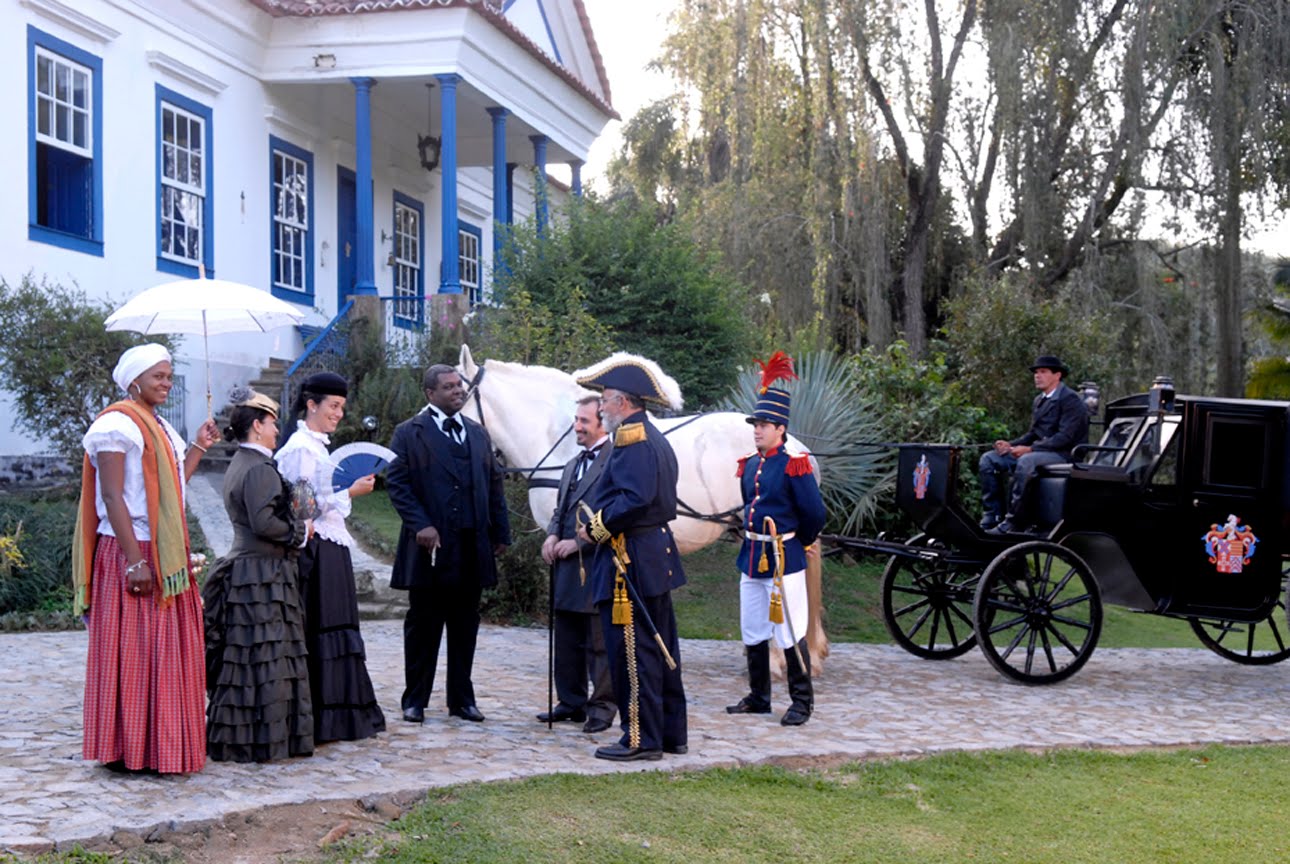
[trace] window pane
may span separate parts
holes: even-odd
[[[189,139],[188,134],[188,126],[187,119],[182,116],[175,115],[175,143],[181,148],[187,148]]]
[[[53,102],[46,98],[40,96],[37,100],[37,115],[38,133],[42,135],[50,135],[52,130],[53,106]]]
[[[53,64],[49,58],[41,56],[37,58],[37,92],[41,94],[52,94],[52,84],[51,80],[53,72],[52,68]]]
[[[73,114],[73,127],[72,142],[75,146],[83,148],[88,147],[87,136],[87,114],[78,111]]]
[[[174,133],[175,115],[170,111],[163,107],[162,112],[162,141],[173,145],[175,137]]]
[[[56,107],[56,118],[55,137],[62,141],[70,141],[70,110],[66,105],[58,104]]]
[[[73,102],[74,106],[84,109],[88,107],[88,75],[78,70],[73,72]]]
[[[55,95],[58,100],[62,102],[69,102],[70,98],[69,67],[58,63],[55,68]]]
[[[200,153],[196,153],[192,156],[191,165],[190,182],[195,186],[204,190],[204,178],[202,170],[202,158]]]

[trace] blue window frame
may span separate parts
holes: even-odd
[[[396,326],[407,329],[422,329],[424,321],[424,208],[422,203],[395,190],[393,197],[393,234],[392,265],[394,273],[393,296],[393,321]]]
[[[29,182],[29,239],[95,255],[103,256],[102,171],[102,59],[29,25],[27,29]]]
[[[191,278],[199,275],[198,263],[204,265],[207,277],[214,276],[213,171],[213,144],[212,109],[158,84],[156,84],[157,270]]]
[[[271,290],[274,296],[289,302],[314,306],[313,230],[313,156],[310,152],[274,136],[270,136]]]
[[[484,302],[482,270],[482,231],[479,227],[458,219],[458,245],[459,279],[462,290],[469,298],[469,303],[472,308]]]

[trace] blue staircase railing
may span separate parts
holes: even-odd
[[[323,370],[338,371],[345,354],[348,340],[347,334],[337,329],[337,325],[345,319],[354,304],[352,297],[341,307],[337,313],[306,346],[303,352],[288,369],[285,374],[282,395],[282,403],[284,407],[291,405],[295,397],[295,379],[305,374]]]

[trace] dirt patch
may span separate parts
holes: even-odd
[[[324,847],[346,838],[391,833],[389,826],[425,796],[411,794],[402,796],[326,801],[274,806],[230,814],[218,820],[184,824],[173,830],[164,825],[140,832],[123,831],[77,844],[87,851],[112,855],[115,860],[137,864],[162,864],[167,861],[188,864],[262,864],[266,862],[303,862],[316,860]],[[60,844],[60,848],[70,849],[73,844]]]

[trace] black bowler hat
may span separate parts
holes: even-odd
[[[1068,375],[1069,370],[1057,356],[1053,355],[1039,355],[1030,367],[1030,371],[1033,372],[1041,368],[1046,368],[1060,373],[1064,376]]]
[[[301,391],[322,396],[336,396],[344,398],[348,396],[348,383],[344,377],[336,373],[328,371],[322,371],[310,375],[301,385]]]

